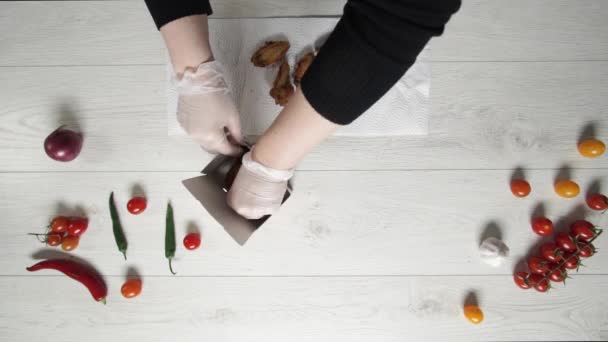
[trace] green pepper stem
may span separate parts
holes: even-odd
[[[121,251],[123,255],[125,261],[126,259],[127,261],[126,251],[122,250],[124,251]]]
[[[170,271],[173,275],[176,275],[176,272],[173,271],[172,266],[172,258],[168,258],[169,265]]]

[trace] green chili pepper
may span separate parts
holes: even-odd
[[[171,273],[174,275],[176,274],[172,268],[172,260],[175,255],[176,247],[175,231],[175,227],[173,215],[173,211],[170,201],[167,206],[166,219],[165,244],[165,255],[168,260]]]
[[[113,196],[113,192],[112,192],[109,199],[109,205],[110,211],[113,227],[113,232],[118,249],[123,255],[126,261],[127,240],[124,235],[123,229],[119,219],[118,213],[114,201]]]

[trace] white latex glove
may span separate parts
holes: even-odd
[[[293,170],[278,170],[269,168],[251,159],[251,151],[243,155],[242,165],[228,193],[227,197],[228,205],[243,217],[250,219],[257,219],[266,215],[270,215],[276,212],[280,206],[287,189],[288,181],[293,176]]]
[[[227,155],[237,155],[243,150],[236,143],[243,143],[240,122],[240,117],[233,101],[230,96],[230,91],[223,76],[221,65],[216,61],[201,63],[196,71],[187,70],[180,79],[174,79],[179,95],[177,111],[177,120],[186,132],[205,150],[211,153],[217,153]],[[227,131],[234,142],[229,141]]]

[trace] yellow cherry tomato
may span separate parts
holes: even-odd
[[[578,145],[578,149],[581,155],[588,158],[595,158],[600,156],[604,153],[605,149],[605,145],[602,141],[595,139],[588,139],[583,141]]]
[[[560,196],[566,198],[572,198],[577,196],[580,192],[580,188],[578,184],[570,180],[562,180],[555,183],[554,188],[555,192]]]
[[[62,239],[61,248],[65,251],[71,251],[77,248],[77,247],[79,243],[79,237],[75,236],[68,236]]]
[[[482,322],[484,318],[483,312],[481,310],[477,305],[466,305],[464,308],[464,314],[467,319],[472,323],[474,324],[478,324]]]

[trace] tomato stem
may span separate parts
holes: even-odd
[[[48,237],[50,235],[61,235],[57,233],[28,233],[28,235],[36,236],[39,242],[43,243],[47,243]],[[45,238],[40,238],[42,236]]]

